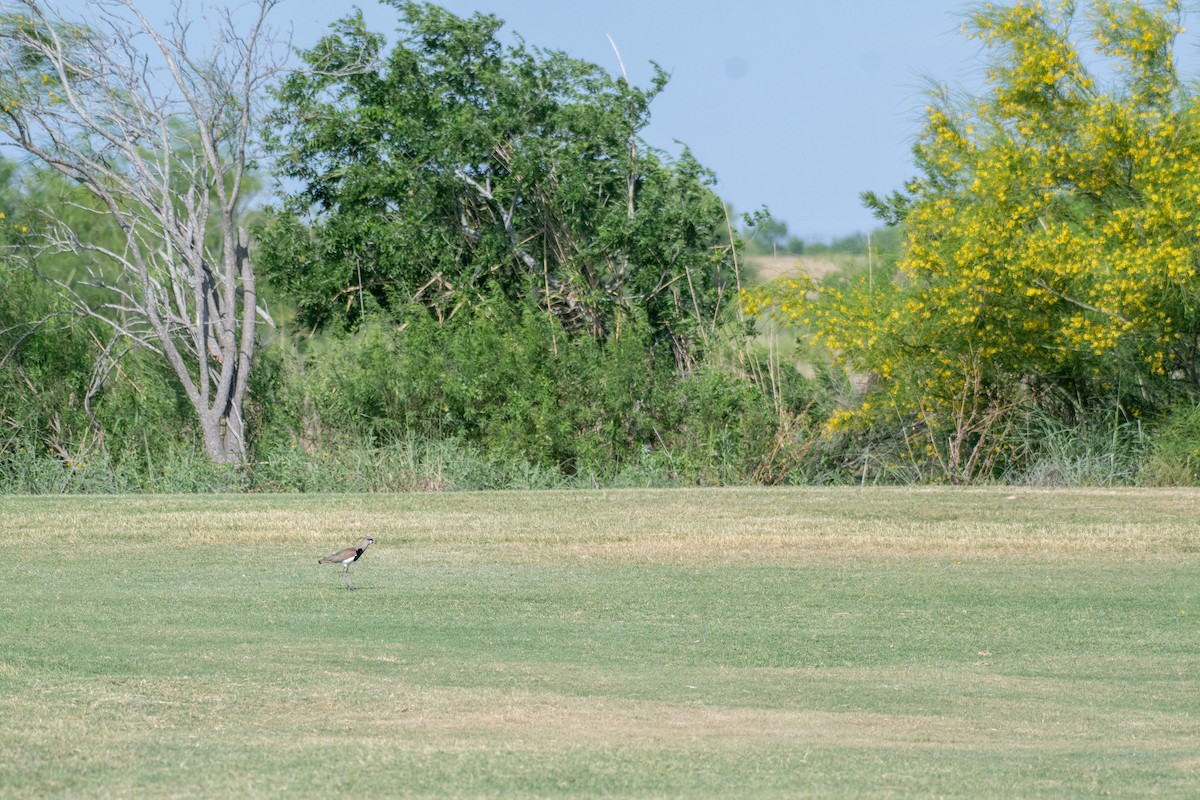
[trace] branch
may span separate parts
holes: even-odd
[[[0,29],[0,92],[6,107],[0,115],[0,135],[95,198],[98,210],[70,200],[65,207],[106,217],[120,242],[83,242],[56,208],[45,211],[49,224],[31,236],[39,243],[27,251],[30,267],[45,253],[78,256],[88,277],[76,285],[72,278],[46,278],[77,314],[101,320],[115,334],[165,357],[204,425],[206,439],[223,425],[238,425],[255,340],[254,325],[260,313],[249,254],[238,225],[246,174],[252,160],[259,104],[265,86],[280,70],[284,56],[271,57],[272,39],[265,20],[278,0],[254,0],[249,18],[234,16],[248,8],[220,11],[209,48],[201,53],[180,4],[169,27],[158,29],[132,0],[107,0],[87,5],[92,16],[82,21],[66,20],[39,0],[15,0],[15,21]],[[90,303],[76,289],[87,285],[109,295]]]
[[[1083,309],[1102,315],[1114,318],[1125,324],[1130,324],[1128,319],[1124,316],[1117,312],[1105,310],[1071,297],[1056,290],[1049,286],[1043,278],[1032,281],[1032,285],[1045,291],[1064,301]]]
[[[490,185],[482,185],[460,168],[454,172],[454,176],[459,180],[475,190],[478,195],[498,214],[503,224],[506,236],[512,249],[529,271],[536,274],[542,272],[539,263],[523,247],[517,236],[513,223],[513,218],[515,211],[515,199],[510,209],[506,210],[498,203],[492,192]]]

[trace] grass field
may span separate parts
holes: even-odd
[[[0,797],[539,796],[684,797],[953,797],[1200,797],[1200,494],[1189,491],[1095,491],[750,489],[362,496],[0,497]],[[334,568],[316,559],[368,533],[380,541],[350,571],[359,592],[345,592]]]

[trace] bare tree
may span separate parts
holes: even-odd
[[[45,208],[23,251],[8,253],[33,265],[39,253],[76,254],[80,266],[74,279],[48,277],[77,314],[102,321],[112,335],[94,370],[98,380],[108,373],[112,358],[133,343],[164,357],[196,411],[208,455],[217,463],[241,463],[246,453],[243,407],[255,348],[257,293],[242,218],[264,85],[279,71],[265,19],[278,0],[254,0],[238,9],[217,11],[202,30],[185,20],[179,5],[170,24],[156,27],[132,0],[87,0],[86,13],[72,20],[43,0],[7,2],[0,15],[0,134],[37,161],[81,185],[91,199],[70,210],[102,215],[119,234],[117,246],[84,240],[65,223],[62,209]]]

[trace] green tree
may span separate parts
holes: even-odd
[[[65,464],[77,464],[104,436],[86,418],[98,391],[91,377],[95,354],[92,342],[97,333],[94,325],[75,323],[69,308],[31,271],[0,260],[0,455],[11,459],[17,453],[52,454]],[[21,185],[25,177],[14,162],[0,158],[0,247],[15,247],[28,237],[28,225],[21,213],[25,193]]]
[[[747,230],[746,237],[747,245],[752,252],[761,253],[772,253],[783,247],[788,238],[788,227],[785,221],[775,219],[764,212],[755,220],[755,224]]]
[[[497,38],[502,22],[487,14],[461,19],[435,6],[392,0],[402,15],[401,41],[389,51],[382,35],[368,31],[360,13],[341,20],[317,46],[300,54],[308,68],[289,76],[278,89],[277,145],[280,175],[298,185],[260,231],[267,274],[296,300],[302,324],[354,326],[365,313],[396,313],[414,301],[425,306],[437,320],[446,320],[465,305],[483,302],[496,286],[508,302],[528,303],[557,318],[568,331],[603,338],[620,333],[635,308],[642,310],[659,341],[671,341],[680,357],[693,352],[721,305],[723,273],[732,266],[729,248],[716,247],[726,223],[722,204],[711,189],[714,179],[686,150],[675,161],[646,146],[639,136],[649,119],[649,105],[667,79],[657,67],[650,89],[639,89],[594,65]]]

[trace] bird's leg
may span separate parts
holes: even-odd
[[[351,584],[348,578],[348,565],[343,567],[342,574],[343,579],[346,585],[348,590],[354,590],[354,588]]]

